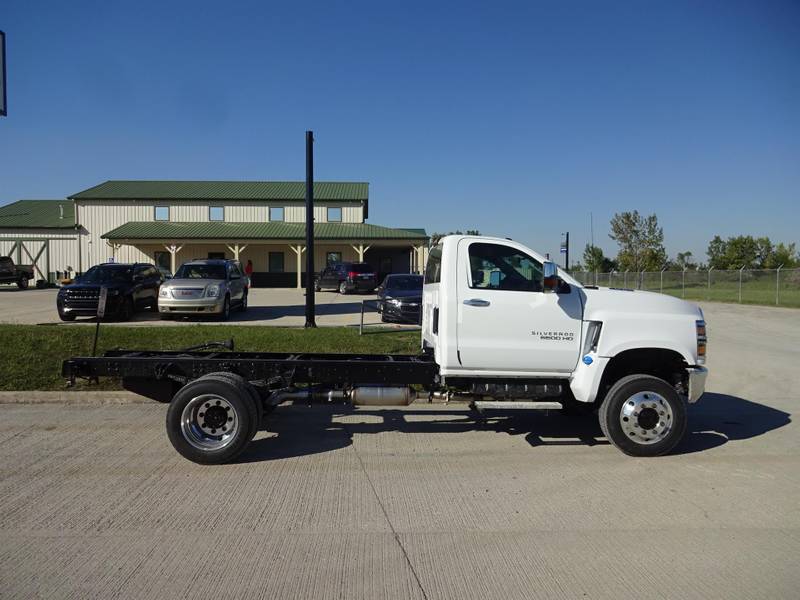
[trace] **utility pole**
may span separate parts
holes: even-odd
[[[569,231],[564,234],[565,240],[561,244],[560,252],[565,254],[565,258],[564,267],[566,271],[569,271]]]
[[[313,193],[313,131],[306,131],[306,192],[305,196],[306,206],[306,318],[305,328],[315,328],[315,302],[314,279],[315,275],[314,262],[314,216]]]

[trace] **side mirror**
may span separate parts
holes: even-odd
[[[554,262],[548,261],[543,262],[543,287],[544,291],[549,292],[555,291],[558,286],[558,269]]]

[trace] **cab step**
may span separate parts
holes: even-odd
[[[554,401],[473,401],[470,406],[474,409],[480,412],[484,410],[563,410],[563,406],[560,402]]]

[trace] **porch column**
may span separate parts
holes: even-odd
[[[121,248],[122,244],[120,243],[112,242],[108,240],[106,240],[106,244],[111,248],[112,253],[112,257],[116,263],[117,251]]]
[[[364,253],[372,246],[366,246],[362,243],[357,246],[351,244],[351,246],[355,251],[358,255],[358,262],[364,262]]]
[[[164,246],[167,251],[170,252],[171,258],[171,271],[174,276],[176,269],[176,257],[178,253],[183,247],[183,245],[179,246],[173,243],[173,244]]]
[[[239,260],[239,254],[244,251],[247,247],[247,245],[239,245],[238,243],[231,246],[226,244],[226,246],[230,252],[234,255],[234,260]]]
[[[297,289],[302,289],[302,276],[301,272],[302,268],[302,255],[306,250],[306,246],[297,244],[299,245],[290,245],[290,247],[296,255],[297,267]],[[309,275],[313,277],[313,274]]]

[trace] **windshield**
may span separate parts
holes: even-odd
[[[121,282],[131,281],[133,270],[132,266],[96,266],[89,269],[79,280],[83,283],[98,283]]]
[[[209,279],[222,280],[226,279],[226,270],[224,265],[218,264],[183,264],[174,275],[174,279]]]
[[[392,276],[387,278],[385,289],[404,290],[422,290],[423,280],[422,276],[408,275],[406,276]]]

